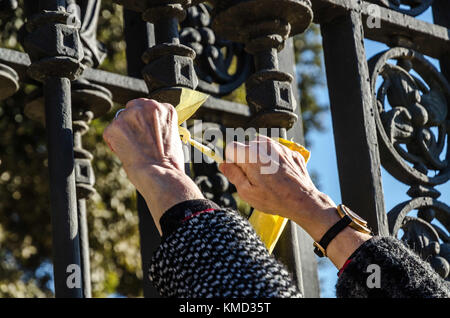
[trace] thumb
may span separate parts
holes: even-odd
[[[227,163],[225,162],[219,165],[219,169],[227,178],[231,183],[235,185],[238,190],[238,191],[248,189],[252,186],[251,185],[247,177],[240,167],[233,163]]]

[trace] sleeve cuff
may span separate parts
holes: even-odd
[[[184,222],[197,216],[203,213],[213,212],[216,210],[220,210],[219,206],[213,202],[209,200],[189,200],[177,204],[172,207],[166,211],[163,215],[160,220],[160,224],[162,232],[162,237],[163,239],[167,237],[179,228]]]
[[[340,270],[338,271],[337,276],[340,277],[341,275],[359,252],[360,250],[364,248],[365,245],[373,239],[373,237],[371,238],[359,246],[352,254],[347,260]]]

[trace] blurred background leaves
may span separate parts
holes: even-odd
[[[23,110],[27,97],[35,87],[22,84],[21,90],[11,98],[0,103],[0,297],[52,297],[51,228],[49,206],[46,137],[43,125],[24,117]],[[112,119],[114,112],[92,121],[90,132],[83,137],[84,147],[94,155],[93,167],[95,172],[97,193],[88,203],[88,218],[93,297],[104,297],[112,294],[134,297],[142,296],[141,280],[142,276],[139,246],[138,219],[136,211],[136,196],[134,188],[128,181],[118,161],[111,153],[102,138],[102,131]],[[295,38],[295,46],[298,66],[297,70],[306,138],[312,129],[322,129],[319,116],[327,107],[317,102],[315,90],[324,84],[321,47],[318,27],[313,25],[306,33]],[[98,30],[98,39],[106,45],[108,56],[100,68],[108,71],[126,74],[125,43],[123,36],[122,8],[109,1],[103,1]],[[0,47],[22,50],[17,39],[17,31],[24,24],[20,0],[12,18],[0,20]],[[237,92],[236,100],[242,99],[242,92]]]

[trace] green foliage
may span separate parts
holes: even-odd
[[[313,130],[322,131],[324,128],[321,121],[321,114],[328,109],[328,105],[320,104],[317,94],[318,89],[324,88],[326,84],[323,69],[322,47],[321,43],[320,30],[318,25],[312,24],[307,32],[294,37],[294,46],[296,54],[298,88],[300,93],[300,103],[302,112],[304,133],[305,137],[306,145],[308,145],[308,135]]]
[[[26,84],[14,97],[0,103],[0,289],[0,297],[52,297],[51,270],[51,224],[49,209],[47,155],[45,128],[25,117],[23,111],[28,95],[35,87]],[[94,154],[93,166],[95,173],[97,194],[90,199],[88,205],[88,220],[93,296],[100,297],[115,293],[130,297],[142,296],[141,280],[142,276],[139,246],[138,219],[136,211],[136,196],[134,188],[128,181],[116,158],[102,140],[102,131],[112,119],[114,111],[91,123],[91,129],[83,138],[84,147]],[[309,131],[312,127],[321,128],[317,115],[325,108],[317,103],[313,90],[322,83],[320,46],[317,42],[317,28],[313,27],[306,35],[298,36],[295,41],[299,64],[310,67],[310,71],[303,71],[303,67],[299,67],[301,97],[301,104],[305,118],[305,128]],[[126,73],[125,48],[122,26],[122,9],[110,1],[103,1],[98,30],[98,37],[108,48],[108,57],[102,65],[102,69],[122,74]],[[11,20],[0,22],[0,46],[22,50],[17,40],[17,30],[23,23],[23,12],[19,8]],[[229,98],[244,102],[245,91],[243,87]]]

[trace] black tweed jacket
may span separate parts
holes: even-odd
[[[163,232],[162,242],[153,257],[149,272],[150,279],[155,285],[162,296],[191,298],[202,297],[301,297],[287,269],[270,255],[249,223],[235,211],[222,209],[210,201],[204,200],[193,200],[178,204],[165,213],[160,221]],[[434,272],[432,268],[398,240],[391,237],[375,237],[365,243],[353,254],[338,280],[336,291],[338,297],[398,297],[402,298],[417,297],[450,297],[450,285]],[[378,266],[380,275],[378,283],[369,276],[374,273],[369,266]]]

